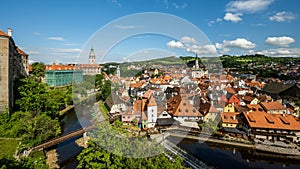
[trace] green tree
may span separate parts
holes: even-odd
[[[38,62],[36,62],[32,64],[32,74],[40,78],[40,77],[44,77],[45,75],[45,69],[46,67],[44,63]]]
[[[21,80],[22,84],[18,89],[18,90],[20,94],[21,98],[16,101],[20,108],[20,110],[27,112],[29,111],[35,113],[33,114],[37,114],[41,112],[44,104],[43,94],[45,94],[46,90],[46,85],[43,83],[41,83],[40,79],[35,76],[30,76],[27,78],[25,78]]]
[[[107,100],[105,99],[110,95],[111,91],[111,81],[107,80],[107,82],[106,80],[101,90],[102,94],[103,100]]]

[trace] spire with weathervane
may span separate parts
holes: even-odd
[[[95,64],[95,55],[93,47],[91,47],[89,58],[89,64]]]

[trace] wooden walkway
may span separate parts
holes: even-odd
[[[75,137],[81,135],[87,131],[92,129],[96,126],[88,126],[90,127],[82,128],[77,130],[61,136],[48,141],[44,143],[42,143],[33,147],[30,149],[31,151],[36,150],[42,150],[53,146],[70,139]]]

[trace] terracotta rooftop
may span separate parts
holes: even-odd
[[[238,124],[238,120],[237,115],[239,115],[239,113],[233,112],[223,112],[221,116],[222,119],[222,123],[225,123]]]
[[[131,83],[130,86],[132,88],[138,88],[143,87],[141,86],[145,83],[141,82],[136,82],[138,83]]]
[[[133,105],[134,107],[134,114],[139,114],[145,111],[146,107],[146,99],[141,99],[143,100],[136,100]]]
[[[236,94],[236,92],[233,88],[229,87],[228,88],[227,86],[226,91],[231,94]]]
[[[167,104],[168,106],[168,112],[172,114],[174,116],[179,116],[198,117],[203,116],[197,109],[188,102],[187,98],[181,98],[181,96],[177,95],[169,99]]]
[[[76,66],[70,65],[46,65],[45,71],[46,70],[77,70],[78,68]]]
[[[290,130],[300,130],[300,122],[296,120],[296,119],[293,115],[287,114],[283,116],[284,115],[278,114],[270,114],[263,112],[251,112],[245,113],[244,111],[243,115],[247,118],[246,119],[251,128],[266,128],[271,129]]]
[[[277,102],[261,102],[261,106],[267,111],[272,110],[284,110],[286,109],[281,103]]]
[[[250,103],[250,102],[256,98],[249,96],[245,95],[247,96],[243,96],[242,99],[246,102]]]
[[[28,54],[27,54],[22,50],[18,47],[17,48],[17,52],[22,55],[24,56],[28,56]]]
[[[154,97],[150,97],[152,98],[149,100],[148,106],[157,106],[156,101]]]
[[[9,37],[9,35],[8,35],[4,32],[1,30],[0,31],[0,36]]]
[[[250,111],[256,111],[261,112],[265,112],[263,108],[262,108],[260,104],[247,104],[246,106],[248,107]]]
[[[150,99],[151,96],[153,96],[154,92],[153,90],[148,90],[148,91],[144,93],[143,98]]]

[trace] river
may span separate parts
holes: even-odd
[[[193,155],[193,156],[202,161],[208,165],[220,169],[231,169],[236,168],[251,169],[255,168],[262,169],[300,169],[300,161],[294,160],[289,160],[282,158],[274,158],[267,154],[257,152],[254,150],[229,146],[212,144],[208,143],[201,143],[195,140],[187,139],[183,139],[180,143],[177,138],[173,137],[169,139],[179,143],[178,146],[182,148]]]
[[[189,139],[184,139],[177,145],[184,149],[193,155],[193,156],[209,165],[219,169],[229,169],[236,168],[251,169],[255,168],[266,169],[300,169],[300,161],[283,159],[277,158],[273,158],[269,156],[263,156],[259,153],[253,150],[220,145],[204,143],[200,143],[197,141]],[[71,139],[62,143],[57,146],[57,151],[59,158],[59,164],[61,168],[70,169],[75,169],[78,163],[76,157],[83,149],[74,142],[81,136]],[[62,119],[63,123],[63,135],[70,132],[82,128],[77,118],[77,115],[75,111],[71,111]],[[177,138],[173,137],[169,139],[172,141],[178,142]]]
[[[58,164],[59,164],[61,168],[70,169],[75,169],[78,164],[78,160],[77,162],[76,157],[82,150],[82,148],[78,146],[75,142],[75,140],[76,140],[82,136],[78,136],[78,137],[73,138],[59,144],[58,144],[57,148],[58,158],[59,159]],[[77,115],[75,111],[69,111],[62,120],[63,124],[62,129],[63,134],[67,134],[68,133],[76,130],[82,128],[81,125],[78,120]]]

